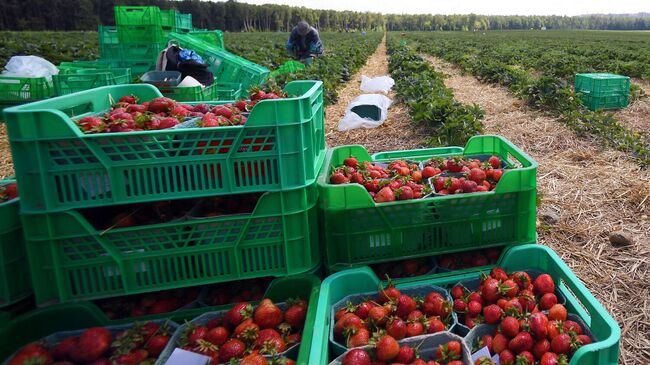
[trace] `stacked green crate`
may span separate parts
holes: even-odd
[[[201,40],[215,46],[220,49],[225,49],[223,32],[219,30],[200,30],[196,29],[189,32],[189,35],[193,37]]]
[[[117,31],[121,54],[121,66],[130,68],[133,75],[138,76],[154,68],[159,52],[165,48],[165,38],[167,33],[172,30],[175,19],[173,14],[168,11],[162,11],[156,6],[114,6]]]
[[[626,107],[629,103],[630,81],[630,77],[606,73],[591,73],[589,74],[576,74],[575,79],[575,92],[586,106],[591,110],[606,109],[618,109]]]
[[[252,109],[246,125],[208,128],[184,128],[123,133],[83,134],[74,122],[80,116],[103,113],[123,95],[135,95],[142,103],[162,95],[152,84],[109,86],[4,110],[17,177],[23,181],[21,203],[30,269],[35,287],[36,302],[40,304],[102,298],[265,276],[285,276],[309,272],[320,264],[317,212],[318,191],[315,182],[324,160],[325,153],[322,81],[294,81],[284,88],[293,98],[261,101]],[[162,223],[100,230],[91,225],[80,209],[104,206],[211,197],[239,193],[262,193],[252,213],[198,218]]]
[[[55,95],[59,96],[103,86],[127,84],[132,82],[131,72],[130,68],[84,68],[80,69],[65,69],[59,74],[53,76],[53,80]]]

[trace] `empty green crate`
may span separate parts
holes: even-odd
[[[222,82],[226,82],[241,83],[243,88],[247,89],[253,86],[261,84],[268,76],[270,72],[267,68],[263,67],[243,58],[221,49],[216,45],[202,40],[186,34],[170,33],[168,39],[177,43],[182,47],[191,49],[201,55],[216,79]]]
[[[123,62],[138,61],[138,62],[145,61],[150,63],[155,64],[155,63],[160,52],[167,46],[163,43],[143,43],[141,44],[122,44],[122,55]]]
[[[176,32],[189,32],[192,28],[192,14],[185,14],[176,12],[175,15],[175,24]]]
[[[216,92],[214,96],[214,100],[226,100],[230,101],[240,99],[238,98],[243,97],[241,84],[237,83],[218,82],[216,88]]]
[[[576,74],[575,79],[575,92],[597,97],[612,96],[627,96],[630,91],[630,77],[606,73],[591,73],[589,74]]]
[[[165,33],[160,26],[138,25],[130,25],[126,26],[117,26],[119,41],[122,44],[138,44],[161,43],[165,42]]]
[[[472,137],[464,147],[388,152],[371,157],[362,146],[339,146],[328,151],[324,167],[318,180],[320,190],[326,267],[331,271],[336,271],[356,265],[419,257],[456,251],[519,243],[530,243],[536,240],[535,226],[536,220],[536,175],[537,163],[530,157],[503,137],[490,135]],[[342,165],[345,158],[355,156],[360,161],[387,161],[398,159],[424,161],[433,156],[466,155],[472,156],[494,154],[507,161],[511,165],[520,164],[518,169],[506,170],[494,191],[489,192],[432,197],[386,203],[376,203],[361,184],[329,185],[329,176],[334,167]]]
[[[79,70],[73,73],[54,75],[53,82],[56,95],[61,96],[102,86],[127,84],[132,82],[131,72],[129,68],[114,68],[103,70],[97,69]]]
[[[15,199],[0,204],[0,308],[7,306],[25,298],[31,294],[31,284],[27,262],[27,258],[22,231],[22,226],[19,217],[19,199]],[[15,182],[12,180],[0,180],[0,186]]]
[[[285,74],[298,72],[304,70],[306,66],[303,63],[296,61],[291,60],[286,62],[275,70],[271,72],[270,76],[272,77],[276,77]]]
[[[588,108],[593,111],[603,109],[619,109],[627,107],[629,104],[629,94],[622,95],[606,96],[595,96],[587,94],[579,94],[579,98],[583,103]]]
[[[177,14],[176,10],[161,10],[160,12],[161,18],[161,22],[160,24],[164,30],[169,31],[173,31],[173,30],[175,26],[176,18],[176,14]]]
[[[120,66],[129,68],[133,77],[135,78],[139,77],[145,73],[154,69],[155,69],[155,63],[147,61],[138,61],[133,60],[129,61],[123,61]]]
[[[321,81],[293,81],[284,88],[291,98],[260,101],[252,110],[245,126],[205,128],[192,128],[107,134],[84,134],[70,117],[80,118],[109,110],[111,103],[124,95],[136,95],[141,102],[162,96],[154,86],[146,84],[111,86],[89,90],[82,94],[62,96],[49,100],[11,108],[4,110],[9,140],[13,151],[16,176],[23,186],[21,197],[21,210],[26,213],[38,213],[95,206],[210,196],[221,194],[270,191],[303,187],[315,181],[325,156],[323,101],[323,86]]]
[[[105,26],[99,25],[98,28],[99,41],[100,47],[103,45],[112,45],[119,44],[119,40],[118,36],[117,27],[115,26]]]
[[[0,361],[9,356],[27,343],[33,342],[56,332],[75,330],[98,326],[112,326],[136,321],[141,322],[148,320],[165,319],[169,318],[178,323],[183,323],[209,311],[213,311],[215,307],[206,307],[180,310],[172,313],[114,321],[110,321],[99,308],[90,302],[80,302],[78,303],[57,304],[34,310],[13,319],[0,322],[0,350]],[[308,301],[308,308],[299,353],[295,363],[302,365],[309,365],[308,359],[312,337],[320,286],[320,278],[310,274],[297,275],[273,279],[263,297],[270,298],[275,302],[281,302],[291,298],[299,297]]]
[[[617,323],[555,252],[549,248],[541,245],[532,244],[513,247],[503,253],[496,265],[508,271],[533,270],[548,273],[553,277],[557,288],[567,299],[566,306],[569,312],[577,314],[590,328],[597,340],[593,343],[582,347],[573,354],[570,365],[612,365],[618,363],[619,345],[621,332]],[[309,365],[326,365],[336,356],[328,343],[330,328],[331,307],[334,303],[351,294],[377,290],[380,281],[369,267],[362,267],[343,271],[330,276],[321,285],[315,324],[309,359]],[[428,284],[449,288],[459,282],[477,278],[481,272],[488,273],[488,269],[483,271],[469,269],[457,273],[453,272],[409,279],[397,285],[397,288],[407,288],[413,286]]]
[[[101,59],[97,59],[99,60],[86,61],[61,62],[58,67],[61,73],[76,72],[77,70],[98,69],[104,69],[119,68],[119,62],[113,60]]]
[[[148,25],[161,27],[161,10],[156,6],[114,6],[115,22],[116,26],[137,26]]]
[[[188,219],[183,221],[105,230],[97,230],[77,211],[22,215],[27,251],[37,304],[95,299],[228,281],[270,276],[282,276],[303,273],[318,266],[320,259],[316,205],[318,197],[317,187],[313,184],[308,187],[266,194],[261,197],[252,213],[206,218]]]
[[[190,36],[197,38],[211,45],[215,46],[220,49],[225,49],[224,44],[224,39],[223,32],[219,30],[191,30],[189,33]]]
[[[4,76],[0,76],[0,104],[17,104],[40,100],[47,98],[53,95],[53,89],[52,82],[44,77],[35,78]]]

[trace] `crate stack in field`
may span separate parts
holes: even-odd
[[[321,265],[317,213],[318,188],[315,183],[325,157],[323,87],[321,81],[294,81],[284,88],[291,98],[260,101],[251,111],[246,125],[214,128],[186,128],[116,133],[86,134],[73,122],[80,117],[105,113],[123,95],[133,95],[143,102],[162,96],[156,88],[148,84],[108,86],[6,109],[4,114],[21,196],[21,210],[26,246],[36,303],[40,305],[88,300],[269,276],[279,277],[309,272]],[[128,205],[183,200],[199,211],[217,197],[260,193],[252,213],[228,215],[199,215],[190,213],[166,222],[124,227],[112,221],[114,209],[127,215],[134,214]],[[98,210],[106,215],[106,225],[99,227],[88,217]]]
[[[619,109],[627,107],[629,103],[630,81],[630,77],[607,73],[588,73],[586,74],[576,74],[574,88],[576,93],[585,106],[592,110],[607,109]]]

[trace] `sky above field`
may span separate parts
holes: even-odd
[[[358,11],[369,11],[385,13],[430,14],[467,14],[472,13],[486,15],[573,15],[609,13],[633,13],[650,11],[650,0],[644,0],[551,0],[535,1],[513,0],[434,0],[424,1],[340,0],[331,0],[327,1],[319,0],[241,0],[244,2],[254,4],[266,4],[270,3],[300,6],[317,9],[349,10]]]

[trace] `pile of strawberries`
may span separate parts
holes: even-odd
[[[51,347],[40,343],[32,343],[24,346],[6,365],[49,364],[69,365],[80,364],[107,365],[120,365],[153,364],[166,346],[170,338],[169,328],[165,325],[161,326],[152,322],[148,322],[141,324],[137,324],[130,328],[119,333],[114,336],[106,327],[95,327],[85,330],[77,337],[68,337]]]
[[[442,176],[438,176],[432,180],[433,187],[435,194],[446,195],[490,191],[495,189],[496,185],[500,180],[503,173],[501,166],[501,159],[497,156],[492,156],[484,163],[477,159],[472,159],[460,156],[457,156],[449,159],[433,158],[424,163],[423,175],[426,169],[435,175],[443,173]],[[448,173],[458,173],[463,176],[445,176]]]
[[[138,294],[124,297],[120,297],[98,300],[95,303],[106,315],[110,320],[124,318],[173,312],[197,299],[199,291],[199,287],[189,287],[172,290],[168,290],[143,294]]]
[[[440,255],[436,257],[438,266],[445,269],[452,270],[466,269],[469,268],[483,266],[496,263],[501,253],[502,247],[497,247],[495,248],[490,248],[479,250],[466,251],[458,253]]]
[[[444,344],[439,344],[434,357],[427,360],[420,356],[418,349],[407,345],[399,345],[395,338],[389,335],[384,335],[378,339],[371,350],[359,348],[348,351],[342,359],[342,365],[369,365],[392,364],[425,365],[463,365],[462,356],[462,344],[458,341],[450,341]]]
[[[18,197],[17,183],[13,182],[0,186],[0,203],[3,203],[14,199]]]
[[[100,116],[90,116],[79,119],[75,122],[84,133],[112,133],[157,130],[169,129],[190,118],[202,118],[197,122],[197,127],[212,127],[245,125],[247,120],[247,114],[259,101],[282,98],[286,98],[287,94],[278,89],[266,92],[257,88],[250,89],[249,100],[240,100],[236,102],[219,105],[200,104],[192,105],[177,102],[171,98],[159,97],[143,103],[138,103],[138,97],[131,95],[126,95],[121,97],[118,102],[113,105],[110,111]]]
[[[547,274],[541,274],[533,281],[528,273],[524,271],[515,272],[508,275],[501,267],[494,267],[488,275],[482,277],[479,287],[475,290],[470,292],[467,288],[459,284],[451,288],[451,295],[454,300],[453,306],[454,310],[459,316],[459,322],[464,317],[464,324],[471,329],[478,323],[497,324],[507,315],[512,315],[520,317],[528,314],[551,309],[558,301],[555,291],[555,285],[551,276]]]
[[[288,300],[286,312],[282,310],[269,299],[263,299],[255,309],[249,302],[241,302],[234,305],[223,317],[213,318],[204,325],[189,324],[176,346],[180,348],[207,356],[211,358],[211,365],[229,362],[234,359],[242,359],[248,355],[274,355],[284,352],[292,345],[300,342],[301,336],[301,331],[304,326],[307,310],[307,302],[300,299]]]
[[[560,304],[556,304],[549,310],[548,314],[541,312],[532,313],[529,317],[525,318],[513,316],[506,316],[502,321],[496,332],[492,335],[487,334],[478,339],[476,347],[488,347],[490,353],[499,354],[500,365],[512,365],[516,364],[529,365],[537,364],[542,365],[568,364],[571,355],[582,346],[593,342],[588,335],[584,334],[580,325],[576,322],[567,319],[567,310]]]
[[[440,293],[433,291],[429,293],[422,299],[417,300],[409,295],[403,294],[389,282],[388,285],[379,291],[375,300],[367,300],[357,304],[349,303],[335,313],[334,337],[338,340],[344,342],[348,348],[358,347],[368,345],[372,339],[376,339],[386,334],[397,340],[405,338],[444,331],[448,328],[451,317],[451,303]]]
[[[419,258],[415,259],[401,260],[370,265],[371,268],[379,278],[389,277],[394,278],[398,278],[411,277],[423,275],[429,272],[433,269],[431,262],[429,258]]]
[[[335,168],[330,176],[329,180],[331,184],[342,184],[355,183],[363,185],[375,202],[379,203],[400,200],[420,199],[430,193],[430,187],[422,180],[432,176],[424,175],[417,163],[408,163],[401,160],[393,161],[386,167],[366,161],[360,164],[355,156],[344,159],[344,165]]]

